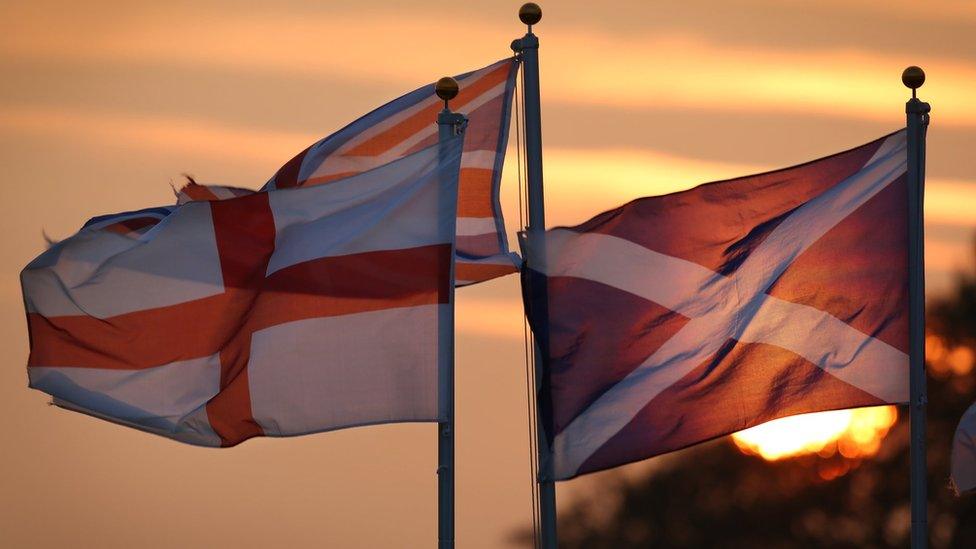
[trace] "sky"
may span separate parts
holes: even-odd
[[[27,338],[18,273],[45,245],[44,237],[65,238],[95,215],[169,204],[184,171],[205,182],[257,188],[295,153],[375,107],[442,75],[466,72],[510,55],[509,42],[525,33],[515,14],[521,2],[359,1],[64,2],[5,0],[0,6],[0,215],[2,242],[0,292],[0,411],[8,420],[0,462],[0,544],[5,546],[174,547],[384,547],[428,547],[436,534],[436,433],[429,424],[380,426],[288,439],[256,439],[226,451],[187,446],[47,406],[46,395],[26,389]],[[927,152],[926,258],[929,295],[945,290],[954,270],[969,266],[976,227],[976,61],[976,4],[964,1],[757,0],[599,3],[565,0],[544,2],[539,34],[547,219],[551,225],[574,224],[631,199],[807,161],[859,145],[903,126],[907,91],[899,78],[909,64],[922,65],[929,77],[919,96],[933,105]],[[530,518],[522,322],[516,278],[511,276],[457,292],[457,538],[461,547],[504,548]],[[655,466],[653,460],[558,485],[560,503],[590,497],[594,485]],[[502,192],[511,240],[519,225],[514,150],[510,151]]]

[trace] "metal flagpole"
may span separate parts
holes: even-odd
[[[527,33],[520,39],[513,42],[512,47],[522,58],[526,152],[528,201],[528,231],[530,240],[541,242],[542,238],[532,238],[542,234],[545,230],[542,153],[541,118],[538,51],[539,47],[538,37],[532,33],[532,26],[540,21],[542,16],[541,8],[536,3],[526,3],[519,9],[519,19],[528,26]],[[555,488],[553,479],[551,453],[545,428],[536,410],[538,460],[539,466],[538,477],[541,545],[545,549],[555,549],[557,544]],[[538,395],[542,382],[542,373],[539,365],[543,364],[540,349],[537,342],[534,348],[536,369],[536,390]],[[538,298],[540,291],[543,295],[538,300],[545,309],[545,287],[530,289]],[[537,318],[542,319],[541,326],[547,325],[547,310],[537,310]],[[535,252],[544,254],[544,249]]]
[[[912,549],[926,549],[928,541],[927,514],[927,468],[925,438],[926,434],[926,388],[924,334],[925,328],[924,239],[923,207],[924,203],[925,139],[929,118],[930,105],[917,99],[916,91],[924,83],[925,75],[921,68],[912,65],[903,71],[902,82],[912,90],[912,97],[906,104],[907,126],[908,224],[909,251],[910,419],[911,447],[910,451],[911,537]]]
[[[455,453],[454,420],[455,416],[454,397],[454,318],[453,313],[447,318],[443,315],[439,315],[439,338],[447,342],[447,356],[441,355],[439,361],[439,388],[438,392],[439,414],[442,419],[438,424],[438,549],[453,549],[455,537],[454,505],[455,501]],[[465,119],[463,114],[451,112],[447,103],[458,94],[459,88],[458,84],[453,78],[443,77],[435,84],[435,91],[438,97],[444,101],[444,108],[438,115],[438,122],[440,150],[439,161],[442,166],[450,160],[446,157],[449,153],[445,145],[463,126]],[[450,304],[454,308],[454,257],[451,261],[450,292]]]

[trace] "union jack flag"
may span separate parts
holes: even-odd
[[[466,115],[468,120],[464,153],[462,157],[457,225],[456,284],[462,286],[488,280],[518,271],[519,258],[509,250],[499,198],[500,181],[507,143],[512,98],[519,61],[510,57],[475,71],[456,76],[460,86],[459,95],[451,100],[451,108]],[[382,106],[302,151],[279,169],[261,190],[270,190],[323,184],[377,167],[428,146],[437,141],[436,115],[443,105],[433,92],[433,84],[428,84]],[[193,200],[220,200],[251,192],[245,189],[212,185],[198,185],[193,181],[178,192],[178,204]]]
[[[700,186],[681,193],[639,199],[573,227],[555,228],[527,242],[526,310],[543,351],[544,384],[539,403],[552,448],[555,479],[565,479],[686,447],[782,416],[834,409],[908,401],[908,299],[906,133],[901,131],[857,148],[792,168]]]

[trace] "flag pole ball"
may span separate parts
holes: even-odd
[[[438,97],[444,101],[448,101],[456,97],[459,91],[459,86],[456,80],[450,77],[442,77],[437,82],[435,86],[435,92]]]
[[[902,80],[905,86],[914,90],[921,87],[925,80],[925,73],[919,66],[910,66],[904,70],[902,76]]]
[[[530,26],[539,22],[542,17],[542,12],[541,8],[538,4],[530,2],[530,3],[523,4],[519,10],[519,19],[525,24]]]

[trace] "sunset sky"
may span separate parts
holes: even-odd
[[[289,439],[256,439],[227,451],[191,447],[47,406],[48,396],[26,389],[28,344],[18,273],[46,245],[43,236],[66,238],[94,215],[169,204],[184,171],[204,182],[257,188],[296,152],[377,106],[442,75],[466,72],[510,55],[509,42],[525,33],[515,14],[521,2],[356,1],[60,2],[6,0],[0,6],[0,160],[3,238],[0,326],[0,411],[8,420],[0,462],[0,546],[194,547],[430,547],[436,534],[436,428],[426,424],[371,427]],[[933,105],[928,150],[926,221],[928,292],[942,292],[956,269],[970,266],[976,221],[976,4],[968,1],[913,2],[897,0],[613,2],[545,1],[539,26],[547,215],[550,225],[574,224],[631,199],[802,162],[859,145],[903,126],[907,90],[900,82],[901,71],[910,64],[922,65],[929,77],[919,96]],[[515,530],[530,524],[522,321],[517,278],[511,276],[457,292],[457,536],[460,547],[504,548]],[[654,460],[558,485],[560,502],[588,497],[592,485],[653,466]],[[514,149],[510,149],[502,189],[512,244],[518,220]]]

